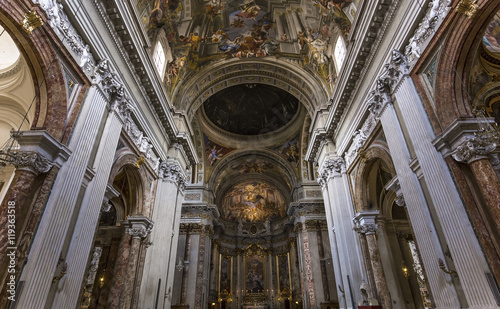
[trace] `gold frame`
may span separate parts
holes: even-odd
[[[276,265],[277,277],[278,289],[278,293],[281,294],[283,289],[282,288],[280,282],[279,262],[279,256],[285,256],[285,254],[280,254],[282,255],[276,255]],[[286,254],[288,266],[288,277],[289,275],[288,281],[289,283],[288,290],[291,295],[292,288],[291,269],[290,264],[291,266],[290,259],[290,255],[288,251]]]
[[[229,298],[232,294],[233,282],[233,256],[224,255],[219,253],[219,260],[218,279],[218,283],[217,288],[219,296],[220,299],[222,295],[220,294],[224,291],[219,290],[221,289],[221,262],[223,257],[226,258],[228,258],[230,261],[230,274],[229,272],[230,280],[229,289],[228,294],[229,292]]]
[[[255,255],[263,258],[263,268],[264,284],[263,289],[261,294],[265,294],[266,290],[267,285],[268,287],[267,276],[267,260],[265,255],[262,255],[257,252],[254,252],[250,254],[246,254],[243,258],[244,274],[243,272],[244,278],[242,278],[244,283],[244,291],[246,296],[248,292],[247,285],[247,281],[248,269],[247,265],[248,259],[251,256]]]

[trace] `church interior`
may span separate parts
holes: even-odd
[[[12,309],[70,308],[167,309],[421,309],[500,309],[500,74],[500,2],[496,0],[13,0],[0,2],[0,307]]]

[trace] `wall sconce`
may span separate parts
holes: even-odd
[[[407,267],[406,266],[404,261],[403,260],[402,270],[405,277],[407,278],[411,275],[410,274]]]
[[[176,264],[176,266],[175,266],[178,271],[181,271],[182,270],[184,266],[181,258],[179,258]]]

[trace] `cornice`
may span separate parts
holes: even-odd
[[[351,50],[355,50],[356,54],[350,57],[355,59],[352,61],[350,70],[344,69],[343,72],[349,72],[348,78],[341,78],[344,84],[336,86],[338,87],[334,94],[332,103],[333,109],[330,113],[324,131],[316,133],[311,140],[306,157],[306,161],[314,161],[320,149],[321,140],[328,136],[333,136],[344,117],[349,103],[359,87],[371,63],[377,52],[389,26],[391,24],[401,0],[380,0],[371,6],[371,12],[365,14],[370,15],[370,20],[364,23],[366,30],[358,32],[366,34],[363,38],[359,35],[361,40],[354,42],[360,45],[351,47]]]

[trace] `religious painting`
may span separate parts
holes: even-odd
[[[245,275],[245,288],[248,293],[263,293],[265,286],[265,271],[264,273],[265,265],[265,257],[255,254],[246,257],[245,266],[246,270]]]
[[[220,278],[219,293],[224,294],[230,294],[231,292],[231,285],[232,263],[232,257],[220,255]]]
[[[492,53],[496,53],[500,54],[500,11],[497,11],[493,18],[488,25],[484,34],[483,38],[483,42],[487,50]]]
[[[207,162],[209,166],[214,166],[222,157],[226,155],[232,151],[236,149],[232,148],[228,148],[220,145],[212,141],[205,135],[204,134],[205,150],[205,154],[206,162]]]
[[[252,157],[252,158],[245,159],[244,162],[239,162],[231,166],[232,169],[236,171],[240,174],[253,173],[259,173],[261,174],[265,172],[265,171],[269,171],[273,169],[274,165],[266,160],[258,159]]]
[[[273,39],[276,35],[273,26],[271,15],[266,12],[252,0],[243,2],[237,10],[229,14],[229,21],[230,27],[223,30],[218,31],[222,37],[219,43],[219,50],[225,54],[235,57],[260,57],[273,54],[279,50],[279,42]]]
[[[276,151],[279,155],[288,161],[295,164],[296,168],[297,167],[300,160],[300,133],[298,133],[295,137],[281,145],[277,147],[272,148],[272,150]]]
[[[284,255],[282,255],[276,256],[277,265],[278,271],[278,284],[279,292],[284,294],[289,293],[291,288],[290,285],[290,274],[289,261],[289,257],[288,253]]]
[[[286,205],[285,200],[281,192],[275,187],[263,182],[244,182],[233,187],[223,198],[221,210],[223,217],[229,220],[251,222],[263,222],[268,219],[271,220],[283,217],[286,213]]]

